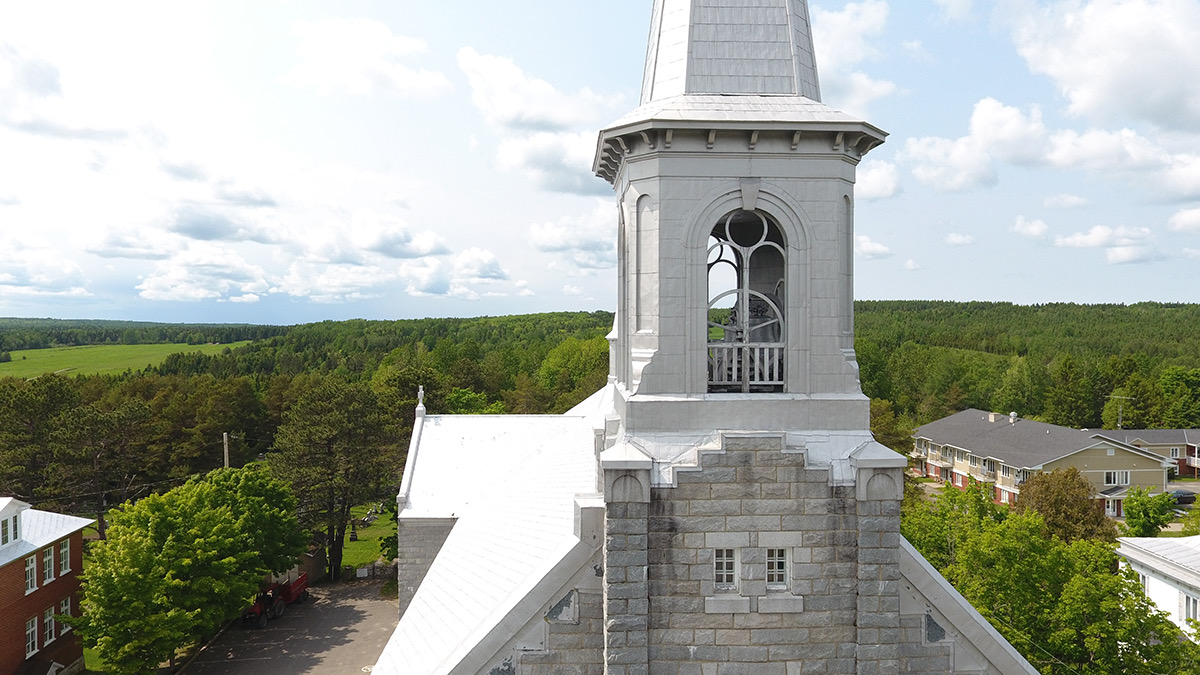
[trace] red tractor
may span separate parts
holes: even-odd
[[[260,629],[265,627],[269,619],[276,619],[283,614],[287,605],[304,601],[309,597],[307,572],[298,572],[294,571],[281,577],[272,578],[259,593],[252,604],[243,612],[242,619],[244,625],[253,625]]]

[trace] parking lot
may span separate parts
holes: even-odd
[[[340,674],[369,672],[398,622],[398,605],[396,600],[383,599],[379,593],[381,581],[364,581],[316,586],[311,589],[312,596],[307,602],[290,605],[282,616],[263,629],[243,627],[237,621],[198,655],[182,672],[189,675],[278,675],[302,673]]]

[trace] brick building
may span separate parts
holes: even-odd
[[[82,530],[92,522],[86,519],[38,510],[13,498],[0,498],[0,674],[43,675],[63,675],[83,671],[82,647],[77,637],[57,619],[61,615],[78,615],[79,572],[83,561]]]
[[[640,106],[600,133],[593,169],[617,194],[618,297],[607,386],[563,416],[427,416],[419,405],[399,498],[401,619],[373,672],[412,675],[483,673],[490,675],[740,675],[1037,672],[900,536],[900,504],[905,458],[875,442],[869,431],[869,400],[861,393],[853,342],[853,190],[857,163],[886,136],[874,126],[821,104],[805,0],[655,0]]]

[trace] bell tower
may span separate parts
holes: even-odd
[[[840,432],[868,430],[869,401],[861,394],[853,348],[853,190],[857,163],[887,135],[869,123],[822,105],[805,0],[764,0],[751,3],[714,0],[654,0],[640,105],[600,133],[594,164],[595,173],[612,184],[619,200],[619,270],[617,319],[612,339],[611,371],[617,415],[626,436],[640,437],[721,429]]]

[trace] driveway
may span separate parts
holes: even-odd
[[[312,596],[307,602],[288,606],[283,616],[269,623],[265,629],[244,628],[236,621],[181,672],[187,675],[282,675],[303,673],[342,674],[369,672],[398,622],[398,602],[380,597],[380,581],[362,581],[318,586],[311,589]]]

